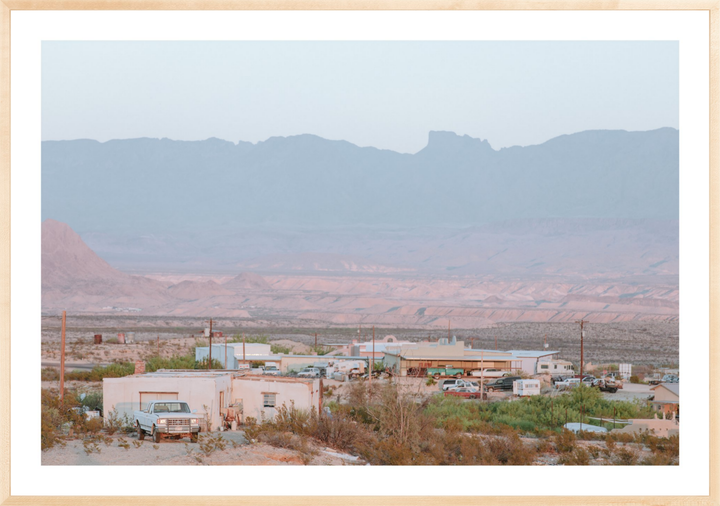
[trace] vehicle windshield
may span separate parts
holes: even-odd
[[[182,402],[176,402],[174,403],[156,403],[154,407],[154,413],[190,413],[189,407],[186,403]]]

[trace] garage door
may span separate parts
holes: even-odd
[[[140,410],[144,410],[148,402],[159,400],[178,400],[178,392],[140,392]]]

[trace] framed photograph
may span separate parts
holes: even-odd
[[[414,505],[440,500],[463,504],[714,504],[718,502],[718,351],[715,295],[718,141],[718,2],[620,2],[611,9],[599,2],[323,2],[88,2],[0,2],[2,71],[0,94],[3,256],[1,405],[2,504],[136,503],[361,504],[371,501]]]

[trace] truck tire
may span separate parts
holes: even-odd
[[[455,376],[455,378],[460,379],[462,378],[462,373],[457,373]]]
[[[616,393],[618,389],[616,388],[614,388],[610,390],[610,393]]]
[[[487,390],[489,392],[494,392],[494,388],[492,387],[488,387]]]
[[[192,433],[190,438],[192,443],[198,443],[198,433]]]
[[[153,428],[152,434],[153,436],[153,440],[155,443],[159,443],[161,440],[161,436],[159,432],[159,430],[158,432],[154,426]]]
[[[470,394],[469,399],[475,399],[476,397],[475,395],[471,395]]]
[[[136,428],[138,435],[138,439],[142,441],[145,437],[145,433],[138,422],[137,423]]]

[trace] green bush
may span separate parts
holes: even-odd
[[[291,347],[273,344],[271,346],[271,353],[276,354],[284,354],[288,355],[292,353]]]
[[[258,336],[245,336],[245,343],[248,344],[253,343],[264,344],[268,344],[269,338],[267,335],[260,335]],[[241,334],[237,334],[231,338],[228,342],[239,343],[243,342],[243,338]]]
[[[99,382],[103,380],[103,378],[115,378],[122,377],[134,374],[135,370],[135,363],[125,362],[121,363],[111,364],[107,366],[96,366],[90,371],[74,370],[65,374],[65,380],[71,381],[69,380],[92,382]]]

